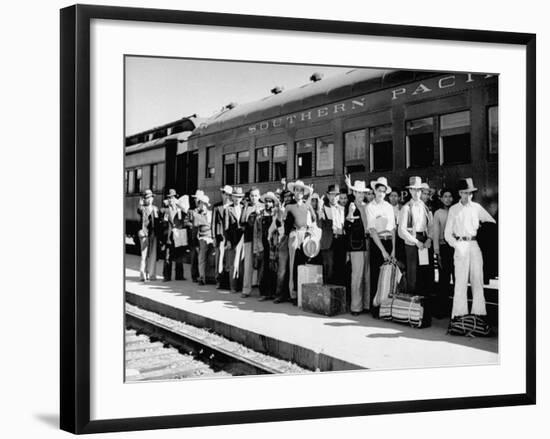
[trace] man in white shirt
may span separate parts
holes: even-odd
[[[405,242],[405,250],[407,270],[407,292],[410,294],[418,294],[429,295],[433,294],[434,271],[433,260],[433,252],[430,251],[432,242],[433,215],[425,204],[420,198],[423,187],[420,177],[414,176],[409,178],[409,186],[407,186],[411,195],[411,200],[402,207],[398,223],[398,234]],[[424,251],[428,249],[428,263],[420,266],[419,255],[419,251]]]
[[[454,250],[454,265],[455,269],[454,276],[455,280],[453,304],[451,318],[468,315],[467,290],[469,279],[473,297],[471,313],[480,316],[486,316],[486,310],[483,286],[483,260],[481,251],[477,241],[477,233],[481,222],[488,222],[495,223],[494,218],[479,204],[472,201],[473,192],[477,191],[470,177],[459,181],[458,192],[461,200],[449,209],[447,221],[445,228],[445,239]]]

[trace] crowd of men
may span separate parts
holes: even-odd
[[[386,178],[381,177],[369,184],[360,180],[353,183],[347,175],[344,188],[332,183],[322,196],[300,180],[288,183],[283,180],[281,189],[263,194],[255,186],[245,194],[241,187],[224,186],[221,190],[221,201],[211,207],[209,197],[199,190],[192,196],[194,202],[187,196],[179,197],[175,190],[169,189],[161,209],[153,204],[153,191],[146,190],[138,208],[141,224],[139,235],[141,251],[140,277],[143,281],[156,280],[157,247],[159,259],[164,259],[163,280],[170,281],[175,264],[175,280],[184,280],[184,256],[187,249],[191,252],[191,278],[203,286],[209,277],[214,278],[219,289],[227,289],[244,297],[250,296],[254,286],[259,288],[260,300],[297,303],[297,267],[305,263],[322,265],[324,284],[346,285],[350,293],[350,311],[354,315],[370,311],[374,316],[378,309],[373,305],[380,269],[384,262],[395,262],[405,274],[401,288],[407,293],[433,297],[432,313],[436,318],[448,317],[448,299],[453,277],[454,293],[451,318],[467,314],[486,315],[483,281],[483,257],[476,237],[481,222],[495,222],[494,218],[472,198],[477,189],[470,178],[462,179],[456,189],[458,200],[455,204],[455,191],[445,188],[437,192],[417,176],[410,177],[407,189],[410,199],[402,204],[399,192],[391,188]],[[472,308],[468,310],[467,291],[469,281],[473,295]],[[436,261],[439,275],[437,284],[434,279]],[[215,248],[215,262],[208,261]]]

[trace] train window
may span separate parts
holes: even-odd
[[[313,176],[313,163],[314,139],[309,139],[296,142],[296,178],[305,178]]]
[[[316,176],[333,175],[334,173],[334,141],[332,136],[326,136],[328,137],[316,138]]]
[[[165,182],[165,163],[158,163],[157,166],[157,178],[156,187],[160,190],[164,190]]]
[[[440,164],[454,164],[469,163],[471,160],[470,133],[470,111],[464,111],[440,116]]]
[[[269,181],[270,157],[270,147],[263,147],[256,150],[256,182],[265,182]]]
[[[129,171],[127,171],[128,175],[128,188],[127,192],[130,193],[130,194],[135,192],[135,182],[134,177],[135,175],[133,170]]]
[[[206,165],[205,174],[205,178],[213,178],[215,173],[215,166],[214,162],[215,162],[214,146],[211,146],[206,148],[206,159],[205,161]]]
[[[286,144],[282,144],[273,146],[273,180],[278,181],[287,176],[287,148]]]
[[[249,151],[245,151],[238,153],[237,162],[238,160],[238,184],[247,184],[249,181]]]
[[[141,193],[142,191],[142,169],[137,167],[134,171],[134,192],[137,193]]]
[[[433,136],[434,128],[434,122],[432,117],[408,121],[406,127],[407,136],[406,137],[406,147],[407,167],[428,167],[433,165],[434,153],[434,140]]]
[[[370,171],[388,171],[393,169],[393,133],[392,124],[385,125],[371,128],[370,133],[370,141],[371,145],[370,152]]]
[[[345,133],[344,138],[344,157],[345,173],[362,172],[366,171],[366,166],[365,166],[367,154],[367,132],[365,129],[359,130]]]
[[[224,184],[233,185],[236,183],[236,154],[226,154],[224,157]]]
[[[125,172],[124,187],[124,189],[125,193],[129,193],[129,172],[127,169]]]
[[[492,106],[488,108],[488,146],[489,154],[498,154],[498,106]]]

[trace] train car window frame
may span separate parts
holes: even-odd
[[[393,171],[394,166],[393,163],[394,157],[393,124],[390,123],[376,126],[369,129],[369,145],[370,167],[370,172],[382,172]],[[375,145],[383,145],[387,147],[389,142],[390,149],[389,160],[389,165],[385,166],[376,166],[376,150]],[[377,133],[377,130],[389,129],[390,133],[385,132]]]
[[[318,177],[323,176],[330,176],[335,174],[335,140],[334,135],[328,135],[315,138],[315,163],[313,167],[314,169],[314,175]],[[322,159],[325,159],[327,167],[321,169]],[[326,144],[326,152],[320,151],[320,148],[324,148]]]
[[[285,142],[281,144],[274,145],[271,147],[272,165],[272,181],[279,181],[283,178],[287,178],[288,154],[288,146]],[[277,149],[284,149],[284,156],[277,156],[276,153]],[[278,169],[284,170],[283,175],[279,175]]]
[[[214,178],[215,176],[215,146],[213,145],[211,146],[207,146],[205,149],[205,178],[207,179]]]
[[[310,178],[315,175],[315,162],[316,138],[307,138],[295,141],[295,178],[299,179]],[[309,165],[310,172],[309,174],[301,173],[299,169],[303,167],[303,161],[306,159],[310,160],[310,167]]]
[[[254,181],[258,183],[265,183],[271,181],[271,172],[272,154],[273,148],[269,146],[260,146],[255,149],[255,176]],[[260,178],[260,174],[265,173],[267,171],[265,178]],[[259,167],[265,165],[267,164],[267,168],[264,170]],[[267,152],[267,154],[260,158],[260,153],[264,153]]]
[[[439,163],[442,166],[450,166],[471,163],[472,157],[471,146],[471,111],[469,110],[465,110],[442,114],[438,115],[439,123],[439,152],[440,156]],[[445,140],[452,138],[455,144],[454,148],[463,147],[465,155],[462,159],[449,160],[445,158]],[[457,116],[463,114],[467,115],[467,124],[465,124],[459,120],[455,120],[452,126],[445,126],[445,119],[446,117],[450,122],[453,116]],[[462,140],[463,142],[467,137],[467,142],[461,145],[458,143]]]
[[[250,164],[249,166],[250,158],[250,153],[251,152],[248,150],[237,152],[237,184],[241,185],[250,184]],[[241,166],[241,164],[246,164],[246,172],[243,171],[244,166]]]
[[[368,128],[363,128],[357,130],[347,131],[343,133],[343,150],[344,174],[363,173],[367,171],[367,160],[369,147],[368,136]],[[361,132],[362,134],[364,145],[363,143],[362,153],[357,154],[353,154],[353,158],[348,155],[350,148],[348,148],[348,139],[360,135]]]
[[[143,187],[143,182],[142,180],[143,172],[141,167],[139,167],[134,169],[134,193],[138,194],[143,192],[144,188]]]
[[[499,126],[499,105],[489,105],[486,110],[487,130],[487,146],[488,156],[490,160],[495,161],[498,156]],[[496,133],[493,133],[491,127],[491,123],[494,116],[494,118]],[[491,115],[492,110],[495,110],[496,115],[492,116]]]
[[[405,121],[405,135],[406,157],[406,169],[417,169],[430,167],[434,165],[435,155],[435,132],[436,134],[435,120],[435,116],[427,116],[425,117],[417,118]],[[431,145],[426,145],[425,150],[430,152],[431,158],[430,162],[417,163],[413,164],[411,158],[411,136],[422,136],[422,141],[427,143],[429,138],[431,141]],[[413,123],[416,122],[426,121],[431,120],[431,123],[426,124],[413,128]],[[411,132],[416,131],[415,134]],[[431,131],[429,128],[431,125]]]
[[[223,155],[223,178],[224,184],[235,185],[237,181],[237,153],[228,153]],[[233,166],[233,178],[230,182],[227,177],[228,172],[227,168],[228,164]]]

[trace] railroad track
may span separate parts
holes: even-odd
[[[199,328],[126,304],[126,381],[139,381],[232,376],[290,373],[301,373],[309,371],[286,361],[277,359],[254,351],[202,328]]]

